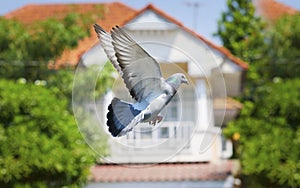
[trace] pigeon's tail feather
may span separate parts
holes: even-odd
[[[107,114],[107,126],[109,127],[109,131],[114,137],[121,136],[125,135],[125,134],[133,129],[133,127],[143,119],[143,115],[141,110],[138,110],[134,108],[132,104],[122,101],[118,98],[114,98],[108,108],[109,112]]]

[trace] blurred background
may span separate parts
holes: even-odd
[[[253,0],[179,1],[83,1],[39,1],[22,0],[14,2],[0,2],[0,19],[0,187],[138,187],[142,186],[155,187],[300,187],[299,145],[300,139],[300,66],[300,3],[294,0]],[[164,74],[168,75],[175,71],[185,73],[193,85],[182,88],[165,113],[165,121],[154,130],[142,124],[135,132],[119,140],[112,139],[105,127],[105,116],[110,99],[115,96],[126,98],[126,90],[107,59],[92,27],[96,22],[108,31],[116,25],[120,25],[153,56],[158,59]]]

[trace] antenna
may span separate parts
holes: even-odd
[[[192,7],[193,9],[193,26],[195,31],[197,31],[197,25],[198,15],[199,7],[202,3],[190,1],[188,1],[184,3],[186,4],[185,5],[189,6],[187,7]]]

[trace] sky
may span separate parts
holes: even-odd
[[[222,12],[226,10],[226,0],[160,0],[116,0],[138,10],[144,7],[148,4],[151,3],[168,14],[176,19],[182,23],[187,27],[195,31],[206,38],[217,44],[221,44],[218,38],[212,36],[217,30],[217,22],[220,18]],[[28,4],[34,4],[57,3],[90,3],[88,2],[96,3],[107,2],[111,2],[114,0],[13,0],[15,1],[9,0],[0,2],[0,15],[3,15]],[[300,0],[276,0],[294,8],[300,10]],[[199,7],[192,6],[196,4]],[[198,20],[197,22],[194,20]]]

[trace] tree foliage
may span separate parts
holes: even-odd
[[[267,60],[264,69],[260,74],[270,80],[275,77],[286,78],[292,78],[299,77],[300,73],[300,13],[294,15],[286,15],[276,21],[275,25],[271,28],[269,34],[268,32],[267,41],[269,48],[266,48],[266,52]]]
[[[224,133],[236,143],[238,156],[241,160],[243,173],[247,177],[244,181],[248,187],[300,187],[300,169],[299,164],[300,154],[299,150],[300,130],[299,120],[300,108],[300,101],[299,54],[300,24],[299,19],[299,15],[291,16],[286,16],[277,21],[276,24],[262,31],[260,19],[254,17],[254,12],[250,1],[227,0],[227,3],[229,11],[223,14],[222,19],[220,20],[218,33],[223,41],[224,45],[231,50],[236,55],[250,63],[250,70],[247,76],[247,83],[242,99],[244,106],[238,119],[232,122],[224,129]],[[246,12],[253,14],[250,17]],[[238,141],[234,139],[241,137]],[[260,36],[256,35],[261,32]],[[244,11],[249,9],[252,11]]]
[[[85,182],[88,170],[93,161],[92,154],[83,141],[80,135],[73,117],[67,109],[67,101],[62,99],[57,100],[56,95],[42,86],[37,86],[32,84],[16,83],[12,81],[0,80],[0,107],[1,111],[0,118],[0,138],[1,142],[0,149],[0,185],[5,187],[10,186],[23,185],[27,184],[32,186],[37,185],[57,186],[81,184]]]
[[[0,44],[0,60],[20,61],[24,61],[25,64],[27,60],[28,61],[46,61],[53,60],[57,57],[60,56],[64,49],[69,48],[76,47],[78,40],[90,34],[83,28],[81,24],[77,24],[80,22],[80,15],[73,13],[66,16],[63,20],[53,19],[55,18],[50,18],[46,20],[40,21],[30,25],[24,25],[19,22],[15,20],[8,20],[4,18],[0,18],[0,35],[1,39]]]
[[[82,102],[93,101],[97,99],[103,95],[107,90],[111,88],[115,79],[112,75],[116,72],[113,66],[110,62],[108,62],[102,67],[98,67],[100,66],[94,65],[90,66],[84,69],[77,69],[76,74],[74,80],[73,91],[73,100],[77,101],[77,102],[81,101]]]
[[[80,23],[80,16],[77,14],[69,14],[62,20],[58,20],[52,18],[32,24],[33,25],[26,26],[14,20],[8,20],[0,17],[0,67],[1,65],[0,76],[5,78],[16,79],[22,77],[29,81],[33,81],[37,79],[45,79],[50,73],[47,66],[51,61],[53,61],[62,54],[63,50],[75,47],[80,39],[88,35],[88,33],[84,27]]]
[[[263,43],[263,37],[262,33],[264,26],[264,24],[259,17],[255,16],[255,10],[252,0],[227,0],[227,6],[228,10],[225,12],[223,12],[221,18],[218,23],[218,30],[214,35],[219,37],[223,43],[223,46],[230,50],[233,54],[239,57],[245,61],[249,63],[255,61],[261,57],[261,52],[259,48]]]
[[[86,181],[89,170],[95,159],[94,153],[90,151],[81,136],[71,112],[71,108],[74,73],[74,69],[54,70],[49,70],[47,65],[61,55],[64,49],[75,47],[80,39],[88,35],[91,20],[90,15],[79,15],[75,13],[71,13],[61,20],[50,19],[30,25],[23,25],[17,21],[0,18],[0,137],[0,187],[45,187],[80,186]],[[111,67],[107,65],[99,75],[91,74],[87,71],[80,76],[83,85],[88,85],[91,76],[97,76],[95,89],[92,95],[96,100],[103,94],[112,82]],[[86,129],[90,130],[90,139],[95,142],[100,142],[93,147],[97,149],[98,154],[105,155],[106,151],[106,140],[100,135],[98,126],[93,122],[88,122],[89,117],[84,117]],[[98,128],[98,130],[92,130],[88,127]],[[83,89],[82,96],[87,93]]]
[[[224,132],[228,137],[232,137],[236,133],[240,134],[239,147],[238,151],[242,162],[243,172],[248,175],[254,175],[262,177],[256,181],[261,180],[265,177],[269,178],[269,183],[275,183],[283,186],[298,187],[300,184],[300,168],[299,164],[300,154],[299,146],[300,142],[300,92],[300,79],[293,79],[284,81],[280,80],[259,87],[255,92],[253,97],[253,101],[246,101],[242,110],[240,118],[234,122],[230,123]]]
[[[27,52],[21,53],[20,54],[20,49],[26,49],[27,47],[26,41],[27,42],[28,42],[29,36],[28,32],[27,32],[22,24],[14,20],[8,20],[0,17],[0,60],[6,60],[13,59],[11,60],[21,59],[24,57]]]

